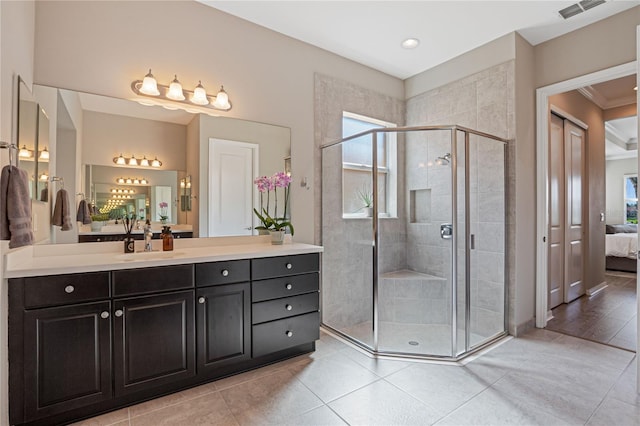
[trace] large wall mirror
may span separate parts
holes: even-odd
[[[138,220],[149,219],[158,229],[163,221],[172,225],[172,229],[193,229],[193,236],[211,236],[208,230],[208,210],[216,207],[209,205],[209,180],[216,172],[208,163],[209,138],[218,138],[261,145],[256,171],[260,176],[283,170],[285,158],[290,158],[290,130],[284,127],[232,118],[220,117],[143,105],[135,101],[101,96],[34,84],[34,97],[49,110],[53,109],[45,119],[51,121],[49,139],[42,135],[43,144],[39,149],[51,157],[45,172],[63,178],[73,206],[73,220],[79,203],[83,199],[95,208],[94,217],[99,224],[91,226],[75,222],[74,231],[65,233],[53,228],[51,242],[77,242],[80,235],[120,230],[115,222],[122,217],[135,215]],[[34,194],[46,188],[47,180],[40,187],[34,176]],[[49,180],[50,192],[59,190],[58,184]],[[53,192],[49,199],[56,200]],[[26,123],[24,133],[28,134]]]

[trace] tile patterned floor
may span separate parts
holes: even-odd
[[[547,329],[574,336],[579,337],[629,350],[635,351],[637,346],[637,312],[636,289],[636,273],[608,271],[605,277],[609,286],[602,291],[591,297],[585,295],[567,304],[563,304],[552,310],[554,318],[548,322]]]
[[[87,420],[76,425],[297,425],[513,425],[517,424],[538,425],[584,424],[591,425],[640,425],[640,398],[635,389],[635,355],[630,352],[546,330],[534,330],[523,337],[510,340],[461,366],[372,359],[323,332],[316,352]]]

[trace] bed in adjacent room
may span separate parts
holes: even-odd
[[[637,272],[637,253],[638,247],[637,224],[625,224],[623,225],[606,225],[606,239],[605,243],[606,265],[606,270],[614,270],[632,272]]]

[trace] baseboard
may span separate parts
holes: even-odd
[[[534,329],[535,327],[535,320],[536,319],[532,318],[522,323],[515,326],[512,334],[516,337],[522,336],[524,334],[528,331]]]
[[[592,296],[602,291],[606,288],[608,287],[608,285],[606,281],[603,282],[589,289],[587,289],[586,294],[591,297]]]
[[[547,313],[546,323],[547,322],[548,322],[554,318],[554,316],[552,310],[548,310]]]

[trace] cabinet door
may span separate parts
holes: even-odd
[[[211,371],[219,367],[250,359],[251,353],[251,319],[250,284],[247,282],[235,284],[217,286],[199,289],[197,294],[198,298],[197,316],[198,326],[198,372]]]
[[[195,372],[194,327],[194,294],[193,290],[160,295],[114,300],[114,375],[115,395],[119,396],[167,384],[194,376]]]
[[[111,332],[110,303],[106,301],[69,306],[31,310],[24,313],[24,384],[25,417],[27,421],[46,416],[56,414],[112,398],[110,336]]]

